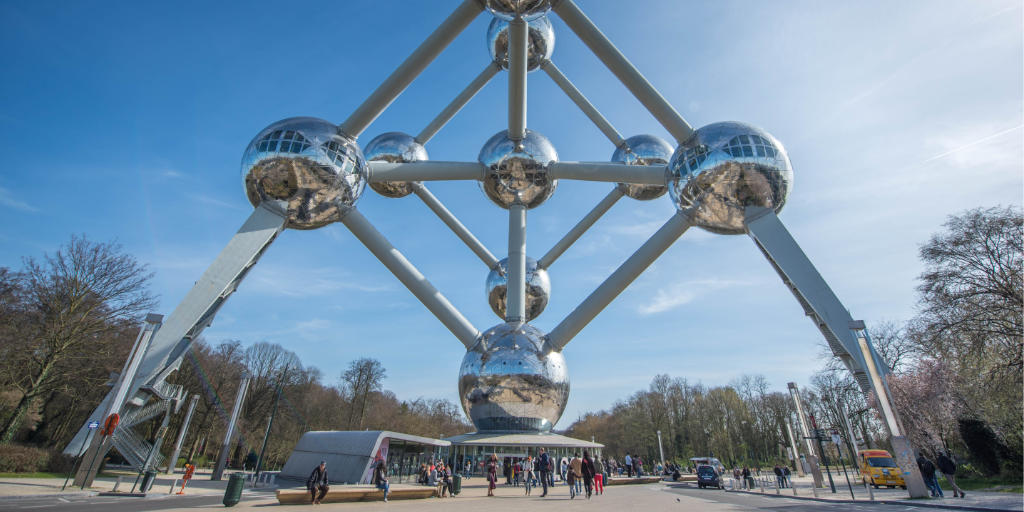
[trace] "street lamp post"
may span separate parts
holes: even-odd
[[[657,433],[659,447],[659,451],[662,468],[666,467],[666,463],[663,450],[661,432],[659,429]]]

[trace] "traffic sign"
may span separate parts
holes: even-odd
[[[97,421],[92,421],[88,423],[88,427],[90,430],[94,430],[98,428],[99,426],[99,422]]]

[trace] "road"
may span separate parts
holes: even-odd
[[[665,492],[677,495],[680,499],[679,503],[683,504],[685,499],[691,503],[695,500],[706,500],[709,506],[706,510],[762,510],[767,511],[780,510],[800,512],[809,511],[825,511],[830,510],[888,512],[922,512],[922,507],[871,503],[826,503],[817,501],[793,499],[789,498],[739,492],[729,492],[712,489],[699,489],[695,484],[670,484],[666,486]]]
[[[3,499],[0,503],[0,511],[30,511],[34,512],[49,511],[78,512],[127,512],[203,508],[218,505],[222,508],[223,495],[172,496],[160,495],[148,497],[88,496],[81,495],[59,497],[51,496],[11,499]],[[243,502],[262,500],[273,497],[273,493],[247,492],[243,497]]]

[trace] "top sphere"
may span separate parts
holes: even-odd
[[[549,20],[545,15],[528,21],[528,37],[527,68],[529,72],[538,68],[543,62],[551,57],[555,40],[554,31]],[[509,31],[509,21],[499,18],[493,18],[488,28],[487,37],[488,50],[493,61],[499,64],[502,68],[507,70],[509,66],[508,53]]]
[[[557,186],[557,180],[549,177],[548,172],[549,164],[558,160],[556,151],[547,138],[537,132],[526,130],[524,139],[518,142],[510,140],[505,129],[490,138],[481,149],[478,159],[487,169],[481,186],[486,195],[499,206],[506,209],[513,204],[520,203],[531,209],[540,205],[552,195]]]
[[[623,144],[616,149],[611,159],[612,162],[620,162],[630,165],[657,166],[666,166],[672,156],[673,148],[667,141],[656,136],[647,134],[632,136],[625,140]],[[625,195],[638,200],[650,200],[662,196],[667,190],[667,185],[618,183],[618,187]]]
[[[773,136],[757,127],[737,122],[719,122],[702,127],[676,149],[669,164],[669,192],[678,209],[687,210],[699,227],[720,234],[741,234],[745,232],[745,207],[752,206],[771,208],[778,212],[783,208],[792,185],[793,171],[786,150]]]
[[[255,206],[265,202],[276,206],[286,216],[286,227],[297,229],[314,229],[339,220],[346,210],[353,206],[361,194],[366,183],[367,165],[359,148],[352,139],[339,133],[336,125],[322,119],[307,117],[294,117],[277,122],[260,131],[250,143],[243,156],[241,165],[245,191],[251,203]]]
[[[365,146],[364,155],[367,161],[382,161],[392,163],[405,163],[428,160],[428,155],[423,145],[410,135],[399,132],[389,132],[378,135]],[[376,182],[369,184],[371,188],[383,196],[394,198],[399,198],[409,195],[412,191],[411,185],[407,182]]]
[[[506,20],[510,20],[520,17],[528,21],[544,15],[551,9],[551,0],[486,0],[486,8],[496,17]]]

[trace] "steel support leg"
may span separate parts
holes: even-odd
[[[615,187],[560,240],[538,261],[538,268],[546,269],[552,264],[574,243],[591,227],[623,196],[623,192],[617,187]]]
[[[554,350],[561,350],[570,341],[598,314],[688,229],[693,223],[685,214],[676,212],[669,220],[557,326],[548,334],[548,342]]]
[[[404,90],[470,23],[484,9],[480,0],[464,0],[448,18],[442,22],[426,40],[389,76],[377,88],[339,127],[340,131],[354,138],[358,137]]]
[[[444,324],[467,349],[475,344],[479,331],[435,288],[427,280],[387,239],[376,230],[373,226],[358,210],[353,208],[343,216],[342,222],[416,297]]]
[[[525,135],[526,128],[527,73],[528,30],[526,21],[521,18],[517,18],[509,22],[508,36],[509,40],[509,66],[508,75],[509,79],[508,94],[508,135],[511,140],[516,141],[522,140]]]
[[[499,65],[493,62],[488,64],[486,68],[440,113],[414,138],[421,144],[425,144],[434,137],[439,130],[444,126],[488,83],[500,69]]]
[[[660,166],[628,165],[624,163],[606,162],[552,162],[549,166],[549,175],[553,178],[603,182],[666,185],[667,181],[667,166]]]
[[[418,182],[412,182],[411,186],[413,191],[490,269],[497,268],[498,260],[426,187]]]
[[[401,181],[434,181],[457,180],[482,180],[487,169],[478,162],[457,162],[435,161],[426,160],[406,163],[393,163],[382,161],[368,161],[369,171],[368,181],[371,183]]]
[[[615,147],[619,147],[624,143],[624,139],[610,123],[576,87],[571,82],[560,70],[554,63],[549,60],[545,60],[540,66],[548,75],[598,128],[612,143]]]
[[[520,203],[515,203],[509,207],[508,256],[508,264],[506,295],[506,322],[525,322],[526,260],[526,206]]]
[[[607,38],[578,7],[572,0],[560,0],[553,2],[553,9],[568,26],[651,113],[679,143],[685,141],[693,133],[693,129],[682,117]]]

